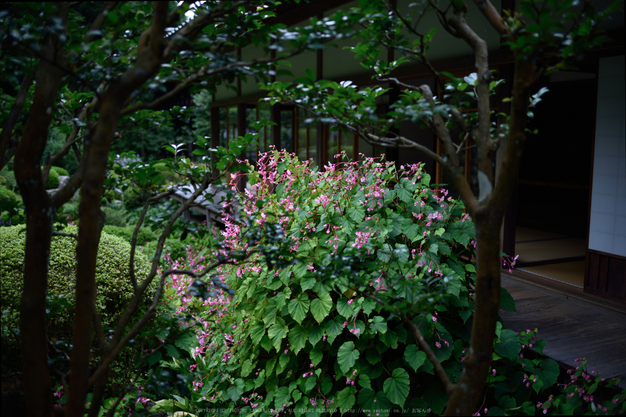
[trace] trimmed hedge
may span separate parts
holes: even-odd
[[[104,327],[113,326],[121,316],[124,309],[133,296],[133,291],[128,274],[128,267],[130,256],[130,245],[122,238],[103,232],[101,237],[96,268],[97,297],[96,307]],[[22,293],[25,244],[25,225],[0,228],[0,245],[3,249],[0,253],[0,276],[2,276],[2,286],[0,292],[0,300],[3,312],[1,320],[3,326],[17,327],[19,322],[19,310]],[[74,304],[74,288],[76,261],[75,252],[76,242],[72,237],[56,236],[52,238],[49,272],[49,294],[66,299],[68,304],[66,312],[58,315],[51,323],[50,334],[59,337],[65,337],[71,334]],[[146,278],[150,270],[149,261],[140,253],[135,254],[135,269],[138,282]],[[156,286],[156,281],[146,296],[146,307],[154,293]],[[77,226],[67,226],[64,233],[78,234]]]
[[[122,227],[113,225],[105,225],[103,229],[104,232],[117,236],[123,239],[130,244],[132,241],[132,237],[134,230],[135,226],[131,225]],[[138,234],[137,239],[137,245],[144,245],[149,242],[156,241],[158,236],[148,228],[141,227]]]

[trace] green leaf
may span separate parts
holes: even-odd
[[[363,207],[364,206],[358,205],[355,207],[351,207],[347,209],[347,213],[350,218],[357,224],[362,222],[365,216],[365,211]]]
[[[300,283],[300,284],[302,291],[306,291],[314,287],[316,283],[316,279],[312,277],[308,277],[310,278],[303,278]]]
[[[404,231],[405,236],[410,240],[413,241],[418,235],[419,230],[418,225],[414,223],[409,226],[409,228]]]
[[[328,293],[318,294],[318,298],[312,300],[310,307],[311,313],[317,322],[320,323],[328,316],[333,305],[332,299]]]
[[[285,354],[284,353],[279,355],[278,365],[276,369],[276,375],[279,375],[284,371],[290,360],[290,356],[287,354]]]
[[[374,416],[377,414],[382,417],[388,416],[392,405],[387,398],[384,392],[375,392],[371,389],[366,388],[359,391],[358,398],[358,402],[365,414]]]
[[[360,356],[360,352],[356,349],[352,341],[349,341],[342,344],[339,349],[337,353],[337,361],[339,365],[342,372],[346,373],[355,365],[356,359]]]
[[[244,361],[241,368],[241,375],[242,377],[246,377],[251,373],[252,369],[253,369],[251,360],[249,359],[248,359]]]
[[[356,387],[352,386],[349,386],[338,392],[336,398],[336,406],[340,409],[342,414],[349,410],[351,410],[355,403],[356,399],[355,395],[356,393]]]
[[[234,380],[235,384],[229,388],[228,389],[226,394],[227,398],[229,398],[234,402],[240,399],[240,398],[243,393],[243,391],[245,384],[243,380],[238,378],[238,379]]]
[[[388,263],[391,258],[392,250],[390,245],[386,243],[382,245],[382,246],[376,253],[378,259],[384,263]]]
[[[521,350],[521,346],[518,335],[513,331],[509,329],[503,329],[500,335],[500,343],[496,343],[494,347],[495,352],[501,356],[511,360],[511,361],[515,361]]]
[[[314,326],[309,329],[308,330],[308,339],[312,346],[314,346],[322,339],[324,332],[324,330],[320,327]]]
[[[160,351],[156,351],[147,358],[147,362],[150,367],[151,367],[156,363],[161,360],[162,356],[162,354]]]
[[[315,350],[311,350],[309,354],[310,360],[311,358],[311,363],[313,363],[315,367],[316,366],[320,363],[323,358],[323,353],[320,352]]]
[[[418,369],[423,365],[427,358],[425,352],[417,349],[419,348],[415,345],[408,345],[405,350],[404,357],[405,360],[413,370],[417,372]]]
[[[278,318],[274,324],[268,328],[268,335],[275,349],[279,351],[282,341],[282,340],[287,334],[289,330],[285,324],[284,319]]]
[[[534,374],[538,379],[537,383],[542,382],[542,390],[551,386],[556,383],[559,373],[559,367],[556,361],[548,358],[541,361],[540,365],[535,369]]]
[[[261,340],[261,339],[265,334],[265,328],[262,323],[257,320],[253,320],[255,321],[250,325],[249,330],[252,342],[253,345],[257,345]]]
[[[298,325],[290,329],[288,338],[290,345],[290,349],[296,354],[305,347],[307,338],[307,332],[302,326]]]
[[[310,303],[308,296],[305,292],[297,298],[290,301],[288,305],[288,310],[290,314],[300,325],[304,319],[309,311]]]
[[[351,319],[354,313],[354,308],[352,304],[348,304],[349,299],[344,298],[342,298],[338,300],[337,305],[337,312],[345,318],[347,319]]]
[[[507,290],[503,287],[501,287],[500,290],[500,309],[510,312],[516,312],[515,302],[513,298]]]
[[[371,319],[369,319],[370,324],[369,327],[372,332],[377,333],[386,333],[387,329],[387,323],[383,317],[381,316],[376,316]]]
[[[410,391],[410,381],[408,373],[403,368],[396,368],[392,373],[391,377],[386,379],[383,385],[383,390],[387,398],[393,403],[402,407]]]
[[[371,389],[371,381],[370,377],[366,374],[360,374],[358,377],[358,385],[364,388],[372,390]]]
[[[268,301],[263,314],[263,322],[265,323],[265,327],[272,325],[276,320],[276,314],[278,310],[278,305],[276,300],[277,299],[273,298]]]

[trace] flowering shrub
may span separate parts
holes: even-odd
[[[235,409],[243,414],[261,410],[272,414],[345,411],[354,408],[377,411],[385,416],[395,407],[410,407],[422,414],[442,411],[447,397],[425,353],[418,348],[403,324],[389,309],[400,308],[411,313],[427,341],[454,380],[460,375],[463,352],[469,341],[474,267],[471,261],[474,252],[473,223],[458,202],[447,196],[447,190],[433,190],[419,163],[396,170],[393,164],[375,159],[329,165],[322,173],[292,155],[275,151],[260,157],[257,170],[248,176],[251,185],[240,202],[244,224],[228,220],[222,244],[228,253],[247,252],[247,261],[223,266],[212,282],[226,281],[237,291],[232,300],[216,286],[212,297],[192,299],[188,288],[199,289],[191,278],[172,276],[169,293],[181,314],[191,314],[196,321],[197,345],[191,345],[193,360],[177,360],[166,365],[174,371],[194,376],[189,411],[208,409]],[[173,406],[173,400],[164,400],[164,404]]]
[[[433,190],[419,164],[396,171],[392,164],[374,159],[328,166],[322,173],[286,153],[273,152],[263,156],[248,181],[252,184],[240,202],[245,222],[228,221],[219,246],[215,253],[189,248],[187,262],[167,260],[165,268],[202,270],[212,257],[224,263],[208,282],[175,273],[169,280],[165,298],[179,316],[192,319],[178,327],[195,331],[195,338],[182,337],[164,344],[169,359],[156,350],[147,363],[153,365],[147,385],[150,399],[156,401],[150,412],[183,410],[199,414],[320,414],[360,409],[366,414],[388,415],[400,406],[414,415],[443,412],[447,396],[425,352],[419,348],[394,311],[409,311],[452,381],[457,381],[468,344],[473,303],[473,224],[458,202],[446,196],[446,190]],[[570,385],[559,385],[560,370],[555,361],[541,356],[546,341],[537,338],[536,330],[517,334],[498,323],[492,365],[484,400],[476,415],[558,413],[571,409]],[[503,289],[500,308],[514,311],[513,298]],[[618,396],[603,404],[610,412],[624,405]],[[139,408],[149,400],[142,395],[131,402]],[[173,391],[159,392],[153,388],[164,384]],[[588,405],[588,410],[603,414],[604,408]],[[177,386],[171,381],[188,381],[188,387]],[[228,291],[223,282],[228,282],[237,292]]]

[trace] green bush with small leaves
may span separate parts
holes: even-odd
[[[130,253],[130,245],[122,238],[103,232],[100,240],[96,271],[97,294],[96,307],[104,327],[114,326],[122,314],[124,309],[133,296],[133,291],[128,272]],[[18,326],[20,302],[22,293],[24,262],[25,226],[1,227],[0,230],[0,271],[2,282],[0,298],[3,310],[2,323],[14,327]],[[62,314],[51,324],[50,333],[58,337],[71,335],[75,301],[73,296],[75,280],[76,256],[75,252],[76,242],[73,237],[61,236],[53,236],[51,244],[48,289],[49,294],[68,299],[68,314]],[[135,253],[135,268],[137,280],[141,282],[148,274],[150,267],[146,257],[139,253]],[[64,229],[64,233],[78,235],[78,226],[69,226]],[[155,285],[153,285],[146,296],[148,300],[154,293]]]
[[[105,225],[103,229],[104,232],[120,237],[130,244],[132,242],[132,238],[134,231],[135,225],[123,226],[109,225]],[[147,228],[141,227],[139,230],[137,237],[137,245],[144,245],[149,242],[156,241],[158,237],[154,232]]]
[[[59,186],[60,180],[59,175],[57,171],[50,169],[48,177],[48,181],[46,185],[46,189],[55,189]]]
[[[67,170],[61,167],[56,166],[52,166],[51,169],[52,172],[54,170],[60,176],[68,176],[69,174]]]

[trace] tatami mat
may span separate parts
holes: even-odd
[[[551,279],[581,288],[583,288],[584,282],[584,275],[585,261],[575,261],[573,262],[568,262],[519,268],[519,270],[543,277]]]
[[[584,284],[584,272],[585,264],[584,259],[586,252],[586,239],[568,236],[546,231],[522,227],[517,227],[516,232],[515,254],[520,256],[517,261],[519,270],[535,275],[582,288]],[[541,265],[525,264],[523,263],[545,262]]]

